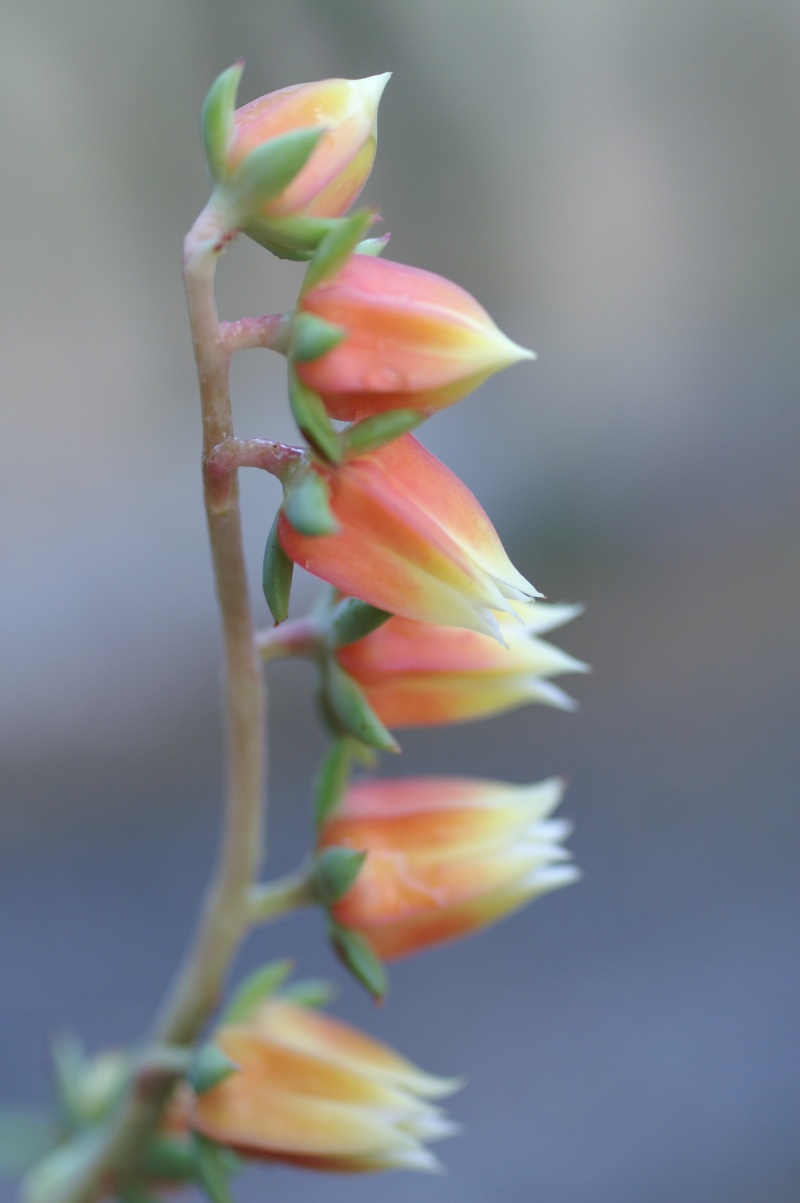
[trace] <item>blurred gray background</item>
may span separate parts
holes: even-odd
[[[461,772],[524,781],[566,771],[582,884],[546,898],[490,933],[394,967],[390,999],[380,1013],[342,979],[312,913],[254,936],[236,970],[295,951],[301,971],[341,982],[340,1013],[398,1046],[429,1069],[469,1080],[451,1107],[466,1133],[441,1147],[445,1176],[339,1180],[289,1170],[249,1171],[240,1198],[363,1203],[787,1203],[800,1199],[797,913],[798,409],[800,286],[800,11],[795,0],[272,0],[2,1],[3,197],[2,690],[0,1097],[34,1102],[46,1096],[45,1041],[53,1029],[80,1028],[92,1047],[133,1039],[147,1023],[189,931],[214,848],[221,767],[217,712],[218,637],[199,494],[197,401],[179,268],[181,237],[206,198],[197,112],[211,79],[240,54],[247,59],[241,101],[300,80],[395,71],[382,102],[378,161],[364,198],[381,206],[394,258],[439,271],[474,292],[510,336],[540,352],[539,362],[514,368],[426,426],[423,438],[480,496],[519,566],[552,599],[586,601],[587,613],[557,640],[594,664],[594,676],[564,682],[583,704],[575,717],[532,708],[469,728],[409,733],[391,772]],[[289,665],[274,669],[271,867],[288,869],[307,846],[309,771],[323,744],[311,707],[309,670]],[[219,293],[224,316],[269,312],[292,304],[300,273],[242,240],[222,264]],[[251,351],[234,365],[238,433],[291,438],[280,357]],[[273,482],[253,474],[244,482],[255,597],[261,548],[279,494]]]

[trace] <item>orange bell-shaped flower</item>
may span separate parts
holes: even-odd
[[[462,399],[497,370],[534,355],[507,338],[473,297],[459,286],[432,272],[357,253],[334,275],[321,281],[302,296],[298,312],[309,314],[343,330],[343,340],[319,357],[295,366],[301,382],[320,395],[331,418],[349,421],[370,417],[392,409],[407,408],[428,414]]]
[[[578,615],[582,607],[533,602],[515,607],[519,616],[501,613],[497,617],[505,645],[478,632],[394,617],[364,638],[340,648],[336,654],[340,665],[358,684],[383,724],[390,728],[439,725],[491,716],[530,702],[543,703],[563,709],[574,709],[572,698],[548,679],[560,673],[587,671],[588,666],[538,636]]]
[[[360,1171],[396,1168],[436,1170],[439,1163],[424,1143],[450,1134],[456,1129],[430,1100],[452,1093],[459,1083],[426,1074],[386,1046],[335,1019],[278,997],[265,1003],[249,1018],[221,1027],[214,1036],[218,1046],[239,1068],[216,1086],[195,1098],[190,1126],[208,1138],[250,1157],[329,1171]]]
[[[411,435],[404,435],[374,452],[334,465],[315,465],[330,492],[330,507],[339,529],[331,534],[301,535],[282,514],[277,528],[281,546],[293,561],[345,592],[382,609],[413,619],[468,628],[498,637],[499,630],[494,611],[511,610],[510,600],[525,601],[539,594],[512,565],[491,522],[465,485]]]
[[[577,880],[578,874],[561,842],[570,831],[569,823],[549,817],[562,798],[563,783],[555,778],[530,787],[458,778],[421,778],[361,782],[350,786],[339,809],[322,825],[320,848],[339,846],[368,853],[353,887],[330,910],[337,924],[361,933],[380,959],[389,960],[468,934],[498,920],[539,895]]]

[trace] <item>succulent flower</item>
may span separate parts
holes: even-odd
[[[208,95],[203,116],[204,149],[209,173],[223,200],[237,215],[237,227],[284,258],[308,258],[330,226],[330,219],[340,218],[356,200],[370,174],[376,150],[378,104],[390,73],[358,80],[332,79],[291,86],[263,96],[233,111],[242,65],[237,63],[218,78]]]
[[[563,783],[557,778],[524,787],[491,781],[446,777],[367,781],[351,784],[337,810],[320,827],[319,848],[343,847],[367,853],[353,887],[330,908],[331,917],[343,928],[361,934],[381,960],[389,960],[463,936],[492,923],[544,893],[575,881],[579,875],[562,843],[572,828],[565,820],[549,818],[563,796]]]
[[[564,672],[587,672],[587,666],[537,635],[566,622],[581,612],[581,607],[532,602],[515,607],[519,616],[499,613],[497,617],[505,645],[478,632],[395,617],[359,640],[338,649],[336,655],[340,666],[360,687],[376,715],[386,727],[431,726],[491,716],[529,702],[540,702],[563,709],[575,708],[571,697],[548,679]]]
[[[332,534],[302,535],[283,512],[278,523],[278,540],[290,559],[343,591],[379,608],[414,620],[458,626],[500,637],[495,611],[511,611],[511,601],[527,601],[539,593],[512,565],[491,522],[467,487],[411,435],[405,435],[370,453],[333,465],[314,464],[314,469],[328,489],[330,509],[338,528]]]
[[[424,1144],[451,1134],[456,1129],[431,1100],[451,1094],[459,1083],[429,1075],[383,1044],[333,1018],[279,997],[270,998],[248,1017],[222,1026],[214,1036],[219,1047],[239,1068],[193,1101],[191,1126],[202,1135],[248,1157],[289,1163],[318,1170],[361,1171],[400,1168],[429,1170],[438,1168],[438,1161]]]
[[[507,338],[473,297],[461,287],[432,272],[362,254],[354,254],[334,276],[324,278],[301,296],[298,312],[342,331],[341,341],[318,357],[296,365],[300,382],[320,395],[331,418],[356,421],[398,408],[416,410],[424,416],[460,400],[499,369],[534,355]]]

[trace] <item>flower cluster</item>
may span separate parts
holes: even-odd
[[[270,345],[288,358],[290,402],[305,448],[241,452],[238,463],[265,466],[281,478],[285,495],[267,544],[263,584],[277,627],[262,640],[267,650],[311,655],[319,669],[321,713],[334,739],[316,786],[317,841],[308,887],[312,900],[324,908],[334,949],[347,968],[378,998],[387,990],[384,963],[479,930],[579,876],[563,844],[570,824],[553,816],[564,791],[559,778],[529,785],[451,777],[349,780],[352,763],[378,749],[396,749],[394,729],[476,720],[534,701],[569,710],[573,701],[551,678],[587,667],[541,637],[578,614],[580,607],[548,604],[510,560],[491,521],[467,487],[411,433],[430,415],[461,400],[499,370],[534,356],[502,333],[482,306],[459,285],[425,270],[380,258],[389,238],[367,238],[374,213],[346,213],[365,184],[375,153],[377,105],[388,75],[360,81],[330,80],[282,90],[233,110],[239,66],[218,79],[205,106],[204,140],[216,214],[278,255],[309,261],[296,307],[275,321],[280,334]],[[455,1085],[428,1075],[366,1036],[284,997],[275,996],[221,1024],[214,1040],[230,1064],[223,1079],[194,1094],[188,1124],[205,1140],[249,1157],[330,1170],[431,1167],[436,1162],[423,1144],[452,1130],[432,1101]],[[297,564],[332,587],[310,620],[287,620],[293,566]],[[226,448],[224,464],[236,466],[236,449]]]

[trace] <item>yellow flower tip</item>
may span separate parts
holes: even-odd
[[[500,338],[498,342],[498,360],[502,354],[502,362],[497,366],[509,366],[515,363],[525,361],[535,361],[538,357],[535,351],[523,347],[498,331]]]

